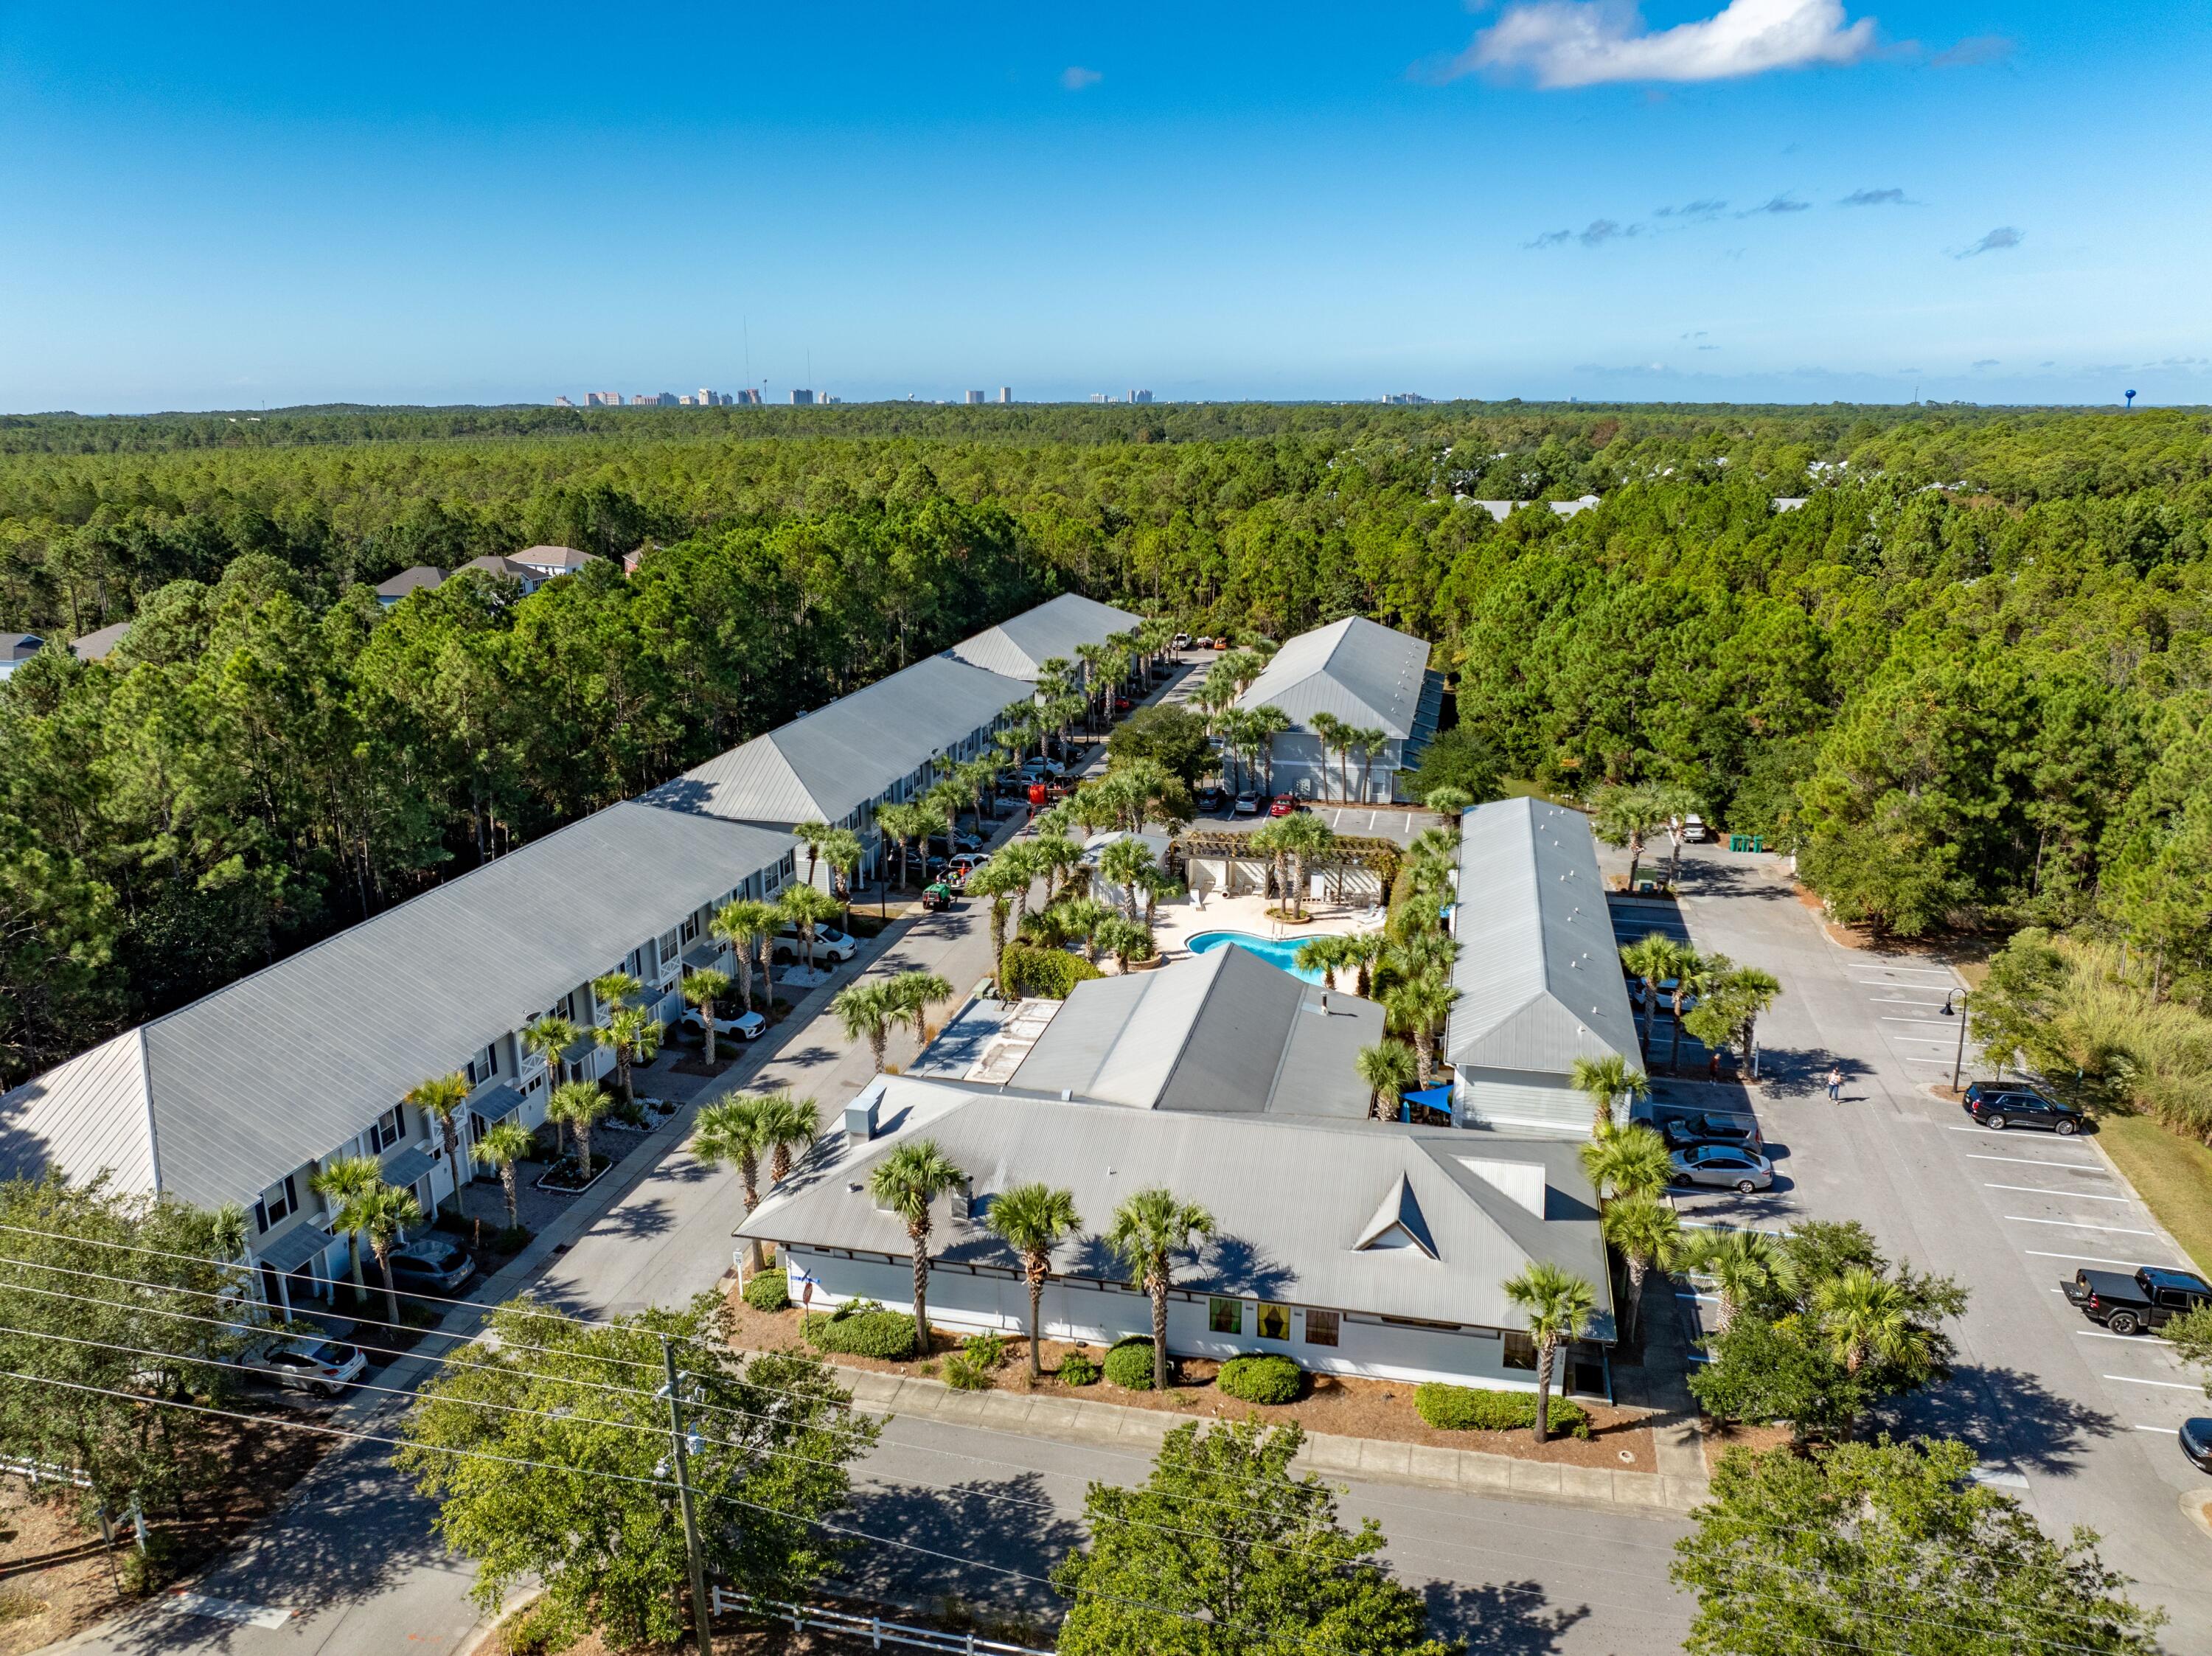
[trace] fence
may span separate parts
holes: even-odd
[[[756,1598],[751,1595],[728,1592],[718,1586],[711,1590],[714,1614],[744,1613],[789,1623],[794,1630],[811,1629],[869,1641],[875,1650],[890,1646],[970,1656],[1054,1656],[1052,1652],[982,1638],[975,1635],[899,1623],[877,1617],[861,1616],[823,1605],[804,1605]]]
[[[81,1470],[29,1460],[0,1458],[0,1474],[21,1477],[35,1484],[44,1482],[63,1483],[88,1490],[93,1487],[89,1477]]]

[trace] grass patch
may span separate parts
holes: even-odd
[[[2148,1117],[2105,1113],[2099,1118],[2097,1140],[2199,1270],[2212,1278],[2212,1149],[2199,1143],[2179,1137]]]

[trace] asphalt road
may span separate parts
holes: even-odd
[[[2155,1340],[2106,1335],[2067,1304],[2057,1285],[2082,1265],[2182,1264],[2183,1257],[2089,1137],[1984,1129],[1928,1089],[1951,1078],[1959,1023],[1942,1013],[1945,991],[1964,986],[1944,961],[1924,954],[1855,949],[1832,940],[1787,885],[1777,858],[1688,847],[1681,914],[1694,943],[1776,973],[1785,992],[1759,1027],[1765,1077],[1756,1107],[1778,1174],[1773,1190],[1747,1198],[1710,1190],[1680,1198],[1686,1218],[1782,1228],[1803,1218],[1859,1219],[1890,1255],[1957,1277],[1972,1299],[1954,1332],[1962,1362],[1952,1381],[1907,1403],[1888,1425],[1961,1436],[1981,1451],[1988,1480],[2020,1496],[2056,1536],[2079,1523],[2100,1533],[2106,1562],[2139,1580],[2138,1597],[2163,1604],[2174,1617],[2164,1637],[2173,1651],[2212,1651],[2212,1543],[2184,1516],[2180,1496],[2208,1485],[2177,1448],[2172,1431],[2185,1415],[2205,1412],[2203,1391]],[[1840,1103],[1830,1104],[1821,1081],[1832,1063],[1846,1073]],[[1706,1089],[1680,1088],[1686,1102]]]

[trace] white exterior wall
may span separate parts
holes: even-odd
[[[1174,1355],[1220,1359],[1260,1352],[1288,1356],[1308,1371],[1418,1383],[1429,1380],[1534,1391],[1534,1372],[1505,1368],[1501,1336],[1396,1325],[1357,1313],[1342,1313],[1337,1347],[1314,1346],[1305,1341],[1305,1307],[1291,1306],[1290,1339],[1279,1341],[1257,1337],[1257,1301],[1243,1299],[1239,1336],[1212,1332],[1208,1296],[1176,1295],[1170,1302],[1168,1347]],[[780,1250],[793,1303],[807,1304],[806,1284],[813,1283],[811,1307],[825,1310],[851,1299],[871,1299],[892,1310],[911,1307],[912,1269],[906,1260],[848,1259],[795,1246]],[[1015,1274],[991,1275],[940,1261],[933,1264],[927,1285],[932,1326],[1026,1337],[1028,1285]],[[1047,1284],[1042,1299],[1042,1332],[1050,1338],[1110,1344],[1126,1337],[1151,1337],[1151,1306],[1146,1296],[1123,1289],[1056,1278]]]
[[[1593,1104],[1563,1076],[1537,1072],[1461,1067],[1454,1082],[1454,1113],[1458,1125],[1577,1139],[1589,1136],[1593,1125]]]

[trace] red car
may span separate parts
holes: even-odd
[[[1295,796],[1286,793],[1274,797],[1270,804],[1267,815],[1273,818],[1285,817],[1305,809]]]

